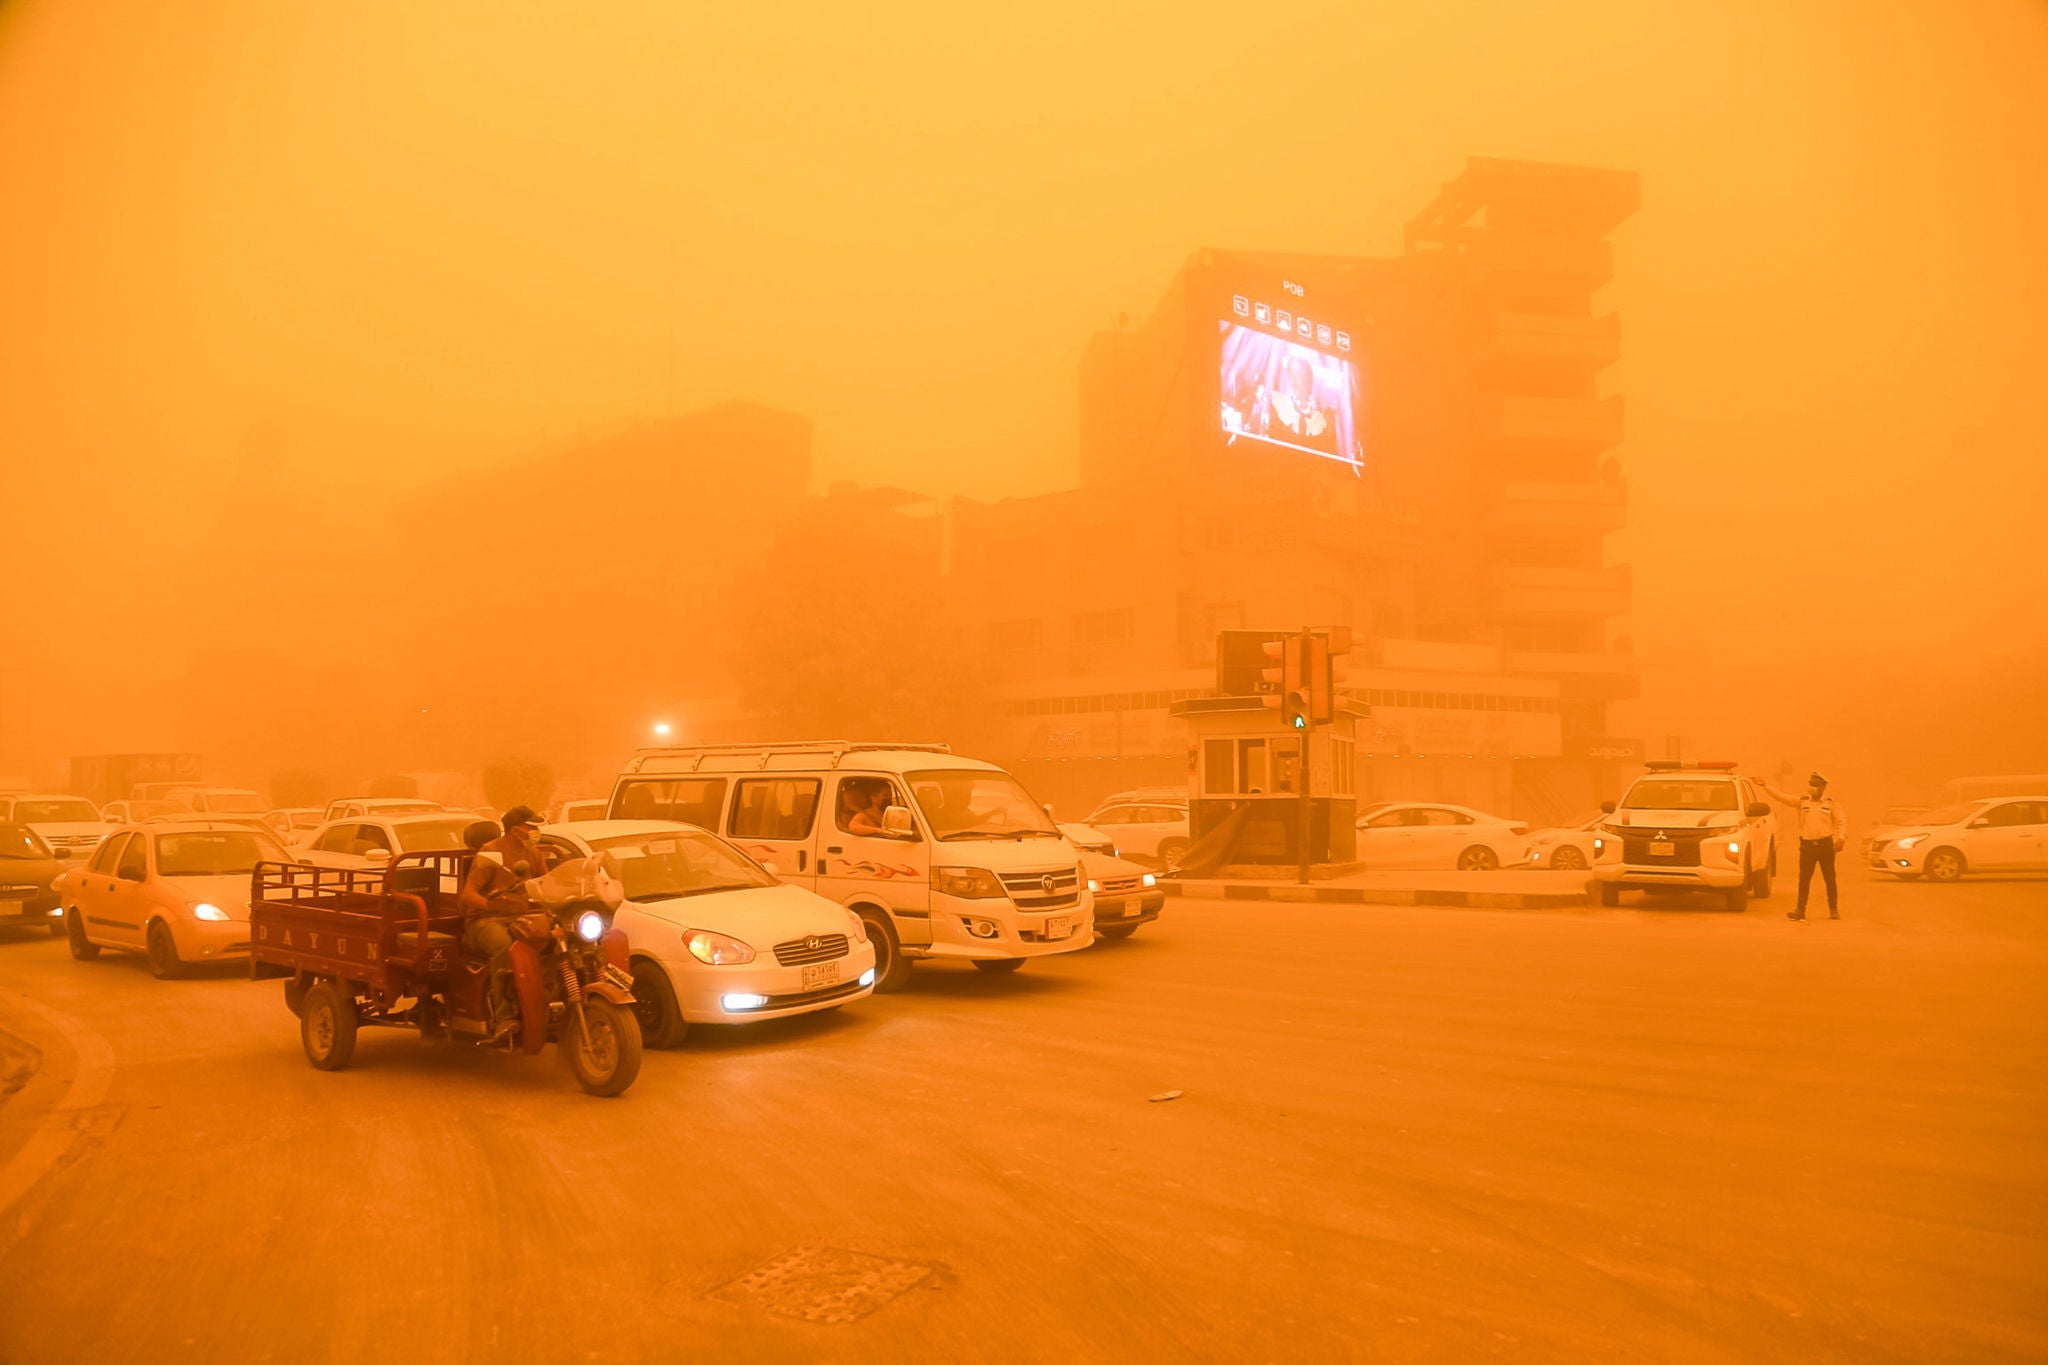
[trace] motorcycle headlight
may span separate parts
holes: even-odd
[[[850,921],[849,937],[855,944],[867,942],[868,937],[865,921],[854,911],[850,909],[845,911]]]
[[[224,922],[229,920],[230,916],[219,907],[211,903],[199,902],[191,906],[193,916],[199,920],[211,922]]]
[[[684,943],[689,952],[701,962],[711,966],[737,965],[749,962],[755,957],[755,951],[745,943],[729,936],[706,930],[688,930],[684,935]]]
[[[1000,882],[993,872],[984,868],[933,866],[930,875],[930,885],[933,890],[955,897],[969,899],[1002,897],[1004,892]]]
[[[607,927],[602,915],[594,910],[586,910],[577,920],[575,926],[578,936],[588,943],[595,943],[602,939]]]

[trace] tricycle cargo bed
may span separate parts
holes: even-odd
[[[359,983],[378,995],[403,994],[418,980],[448,972],[458,960],[463,915],[454,901],[465,855],[452,852],[408,855],[385,869],[355,870],[270,862],[260,863],[252,873],[250,912],[252,975],[260,976],[306,975]]]

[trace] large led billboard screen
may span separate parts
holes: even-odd
[[[1231,296],[1230,315],[1218,320],[1220,428],[1227,444],[1258,442],[1339,462],[1359,473],[1364,463],[1364,386],[1351,330],[1301,313],[1300,299],[1283,294],[1292,307],[1243,293]]]

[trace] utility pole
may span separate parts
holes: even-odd
[[[1301,710],[1292,710],[1292,696],[1288,712],[1296,729],[1299,746],[1297,777],[1299,788],[1298,881],[1305,886],[1310,882],[1312,809],[1310,774],[1310,757],[1314,727],[1313,707],[1308,700],[1315,687],[1309,676],[1313,663],[1313,632],[1305,625],[1298,644],[1302,678]]]

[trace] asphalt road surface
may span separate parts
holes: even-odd
[[[586,1098],[558,1065],[366,1030],[351,1070],[323,1075],[306,1065],[278,985],[224,974],[159,984],[132,958],[77,963],[40,935],[0,943],[1,1070],[16,1088],[0,1116],[0,1361],[234,1360],[1523,1360],[1824,1361],[2041,1360],[2048,1338],[2048,882],[1878,885],[1850,872],[1846,920],[1788,924],[1786,890],[1740,917],[1698,908],[1509,912],[1177,901],[1139,936],[1001,977],[921,966],[911,990],[813,1019],[696,1034],[681,1051],[649,1055],[636,1088],[617,1101]]]

